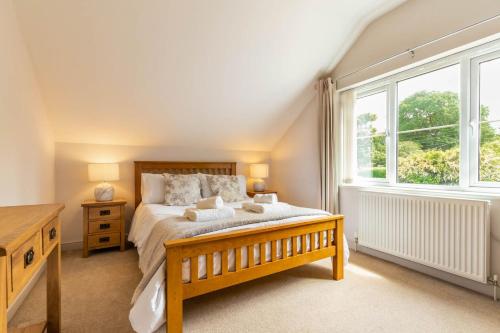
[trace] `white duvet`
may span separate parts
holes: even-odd
[[[165,268],[162,264],[134,304],[130,312],[129,317],[132,326],[135,331],[141,333],[156,332],[165,322],[165,297],[164,290]],[[128,239],[134,243],[140,257],[142,253],[144,244],[148,238],[155,224],[167,217],[178,215],[183,215],[186,206],[167,206],[159,204],[141,204],[136,209]],[[220,230],[209,234],[216,234],[231,231],[300,221],[318,217],[303,216],[286,219],[253,224]],[[198,273],[199,278],[206,276],[205,256],[199,256]],[[183,263],[182,276],[184,282],[188,282],[190,278],[190,264],[188,260]],[[221,272],[220,259],[220,253],[214,253],[214,275]],[[233,269],[235,264],[234,250],[228,253],[229,270]],[[247,249],[243,247],[241,252],[243,268],[247,265]],[[344,262],[348,263],[349,250],[344,236]],[[260,252],[256,244],[254,250],[255,263],[260,263]],[[266,245],[266,261],[270,261],[271,251],[271,245],[269,241]],[[235,208],[240,208],[243,202],[227,204]],[[278,256],[281,256],[281,245],[278,241],[277,246]],[[310,239],[306,236],[306,247],[310,249]],[[290,256],[291,246],[291,239],[287,247]],[[301,244],[299,240],[297,251],[301,252]],[[320,240],[317,236],[315,247],[317,247]],[[144,268],[139,265],[140,270],[144,273]],[[326,239],[322,240],[326,245]],[[191,222],[195,223],[205,223],[203,222]]]

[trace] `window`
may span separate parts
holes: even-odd
[[[500,85],[500,58],[486,61],[479,64],[479,160],[478,158],[479,178],[479,182],[500,182]]]
[[[381,182],[396,185],[427,187],[465,188],[472,187],[500,187],[500,39],[391,76],[372,83],[355,88],[356,96],[353,119],[345,125],[355,130],[356,147],[346,166],[353,165],[348,172],[353,171],[359,181]]]
[[[402,81],[397,82],[398,108],[397,155],[397,179],[398,183],[420,184],[459,185],[459,152],[460,106],[459,92],[460,88],[460,70],[459,65],[454,65]]]
[[[355,111],[356,127],[357,167],[357,173],[358,177],[386,179],[386,143],[385,143],[387,124],[386,114],[387,104],[387,93],[382,91],[357,98]]]

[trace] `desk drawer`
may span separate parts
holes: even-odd
[[[121,208],[118,204],[117,206],[94,207],[89,208],[89,217],[88,215],[89,220],[113,220],[120,219],[121,215]]]
[[[41,243],[41,235],[39,230],[27,241],[13,252],[11,257],[12,261],[12,288],[14,293],[22,289],[36,270],[42,258]]]
[[[89,231],[88,229],[89,234],[102,233],[120,232],[121,227],[121,223],[118,219],[118,221],[105,221],[93,222],[89,222]]]
[[[50,248],[53,244],[57,243],[60,233],[60,227],[58,219],[54,219],[43,227],[42,232],[43,254],[45,255]]]
[[[103,248],[115,246],[120,246],[120,233],[108,233],[104,234],[88,235],[88,247],[91,248]]]

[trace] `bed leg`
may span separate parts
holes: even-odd
[[[334,241],[336,248],[336,255],[332,258],[333,274],[333,280],[342,280],[344,277],[344,268],[343,257],[344,253],[343,246],[343,219],[336,220],[336,227],[334,230]]]
[[[165,290],[166,296],[166,333],[177,333],[182,332],[183,320],[183,301],[182,270],[182,262],[181,253],[179,248],[170,248],[166,250],[166,286]]]

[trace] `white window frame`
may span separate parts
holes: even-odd
[[[479,164],[480,152],[480,67],[481,63],[497,59],[500,59],[500,50],[488,53],[471,59],[470,61],[471,87],[473,87],[470,92],[470,127],[471,137],[470,141],[471,145],[470,149],[471,153],[471,157],[469,164],[470,171],[469,176],[469,182],[471,187],[493,187],[495,188],[500,187],[500,182],[490,182],[480,181],[480,168]]]
[[[386,117],[387,121],[386,150],[386,179],[369,178],[357,176],[357,170],[353,170],[354,183],[372,185],[438,190],[454,190],[487,189],[500,191],[500,182],[479,182],[479,163],[473,163],[479,158],[479,124],[478,120],[479,114],[479,63],[500,57],[500,39],[487,43],[434,60],[419,65],[371,82],[352,87],[356,91],[357,98],[367,96],[379,92],[386,91],[388,100]],[[459,90],[460,106],[459,134],[460,154],[460,166],[459,185],[410,184],[397,182],[397,127],[399,110],[398,109],[397,82],[435,71],[453,65],[460,65],[460,86]],[[357,162],[356,151],[353,157]],[[355,116],[352,121],[356,121]]]
[[[359,180],[364,183],[383,184],[388,184],[389,182],[388,167],[387,162],[388,164],[389,149],[388,134],[390,123],[389,119],[390,109],[390,98],[389,87],[386,85],[385,85],[372,89],[361,90],[356,92],[356,99],[358,99],[385,92],[386,94],[386,116],[386,134],[385,138],[386,148],[386,176],[384,179],[380,178],[358,176],[357,171],[357,129],[355,134],[354,135],[356,143],[356,151],[354,151],[355,161],[353,165],[356,169],[353,173],[354,178]],[[355,123],[357,122],[357,117],[352,118]],[[358,129],[356,124],[353,128]]]

